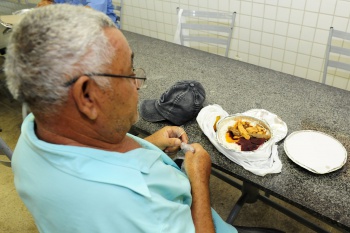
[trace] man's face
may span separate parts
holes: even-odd
[[[101,108],[103,112],[103,115],[109,123],[108,125],[115,131],[120,133],[129,131],[130,127],[138,120],[138,113],[137,109],[138,97],[138,93],[135,79],[128,78],[111,78],[110,82],[111,84],[111,89],[107,89],[105,95],[106,97],[103,102]],[[107,72],[111,74],[124,75],[128,76],[133,75],[133,54],[125,38],[119,30],[112,28],[107,28],[105,32],[115,50],[115,55],[110,66],[108,67]]]

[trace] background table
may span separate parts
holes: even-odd
[[[140,90],[140,102],[144,99],[158,99],[165,90],[177,81],[182,80],[196,80],[202,83],[207,93],[206,104],[220,104],[229,114],[240,113],[252,109],[265,109],[281,117],[288,125],[288,134],[300,130],[317,130],[328,134],[339,140],[349,153],[350,149],[350,92],[279,72],[189,48],[159,40],[128,32],[124,32],[135,54],[134,65],[145,69],[148,78],[147,88]],[[216,149],[202,132],[195,120],[186,123],[185,128],[191,142],[200,142],[211,155],[213,166],[243,181],[249,182],[262,190],[267,191],[280,198],[331,224],[350,231],[350,174],[348,161],[341,169],[328,174],[320,175],[312,173],[297,165],[288,158],[283,148],[283,141],[279,142],[278,151],[283,165],[282,172],[278,174],[270,174],[263,177],[255,175],[228,159]],[[152,133],[170,122],[152,123],[141,120],[134,126],[145,132]]]
[[[9,26],[7,25],[6,26],[2,25],[3,22],[7,24],[13,24],[17,23],[21,17],[20,15],[28,9],[33,8],[37,5],[36,4],[28,3],[15,2],[7,0],[0,0],[0,54],[4,54],[5,52],[5,48],[7,45],[9,37],[10,34],[8,30]],[[15,13],[18,15],[13,15],[11,14]]]
[[[36,4],[31,3],[27,3],[23,2],[24,3],[19,2],[15,2],[7,0],[1,0],[0,3],[0,15],[10,15],[17,11],[25,9],[33,8],[36,7]]]

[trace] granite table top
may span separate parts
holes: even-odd
[[[251,109],[265,109],[279,116],[288,125],[288,135],[293,132],[301,130],[315,130],[323,132],[332,136],[341,142],[349,155],[350,149],[350,92],[312,81],[231,59],[152,38],[125,31],[123,32],[135,54],[134,66],[144,68],[148,78],[146,88],[140,90],[140,102],[144,99],[158,99],[165,90],[179,80],[197,80],[204,86],[207,95],[205,105],[212,104],[218,104],[230,114],[241,113]],[[281,173],[275,174],[269,174],[263,177],[255,175],[228,159],[215,148],[203,133],[194,119],[184,125],[185,129],[189,136],[190,142],[198,142],[209,152],[214,166],[239,179],[253,184],[261,190],[269,191],[273,195],[298,207],[329,223],[350,232],[350,167],[348,162],[340,169],[330,173],[321,175],[310,172],[291,161],[286,154],[283,147],[283,139],[278,145],[278,152],[283,165]],[[169,122],[150,123],[141,118],[134,126],[145,132],[152,133],[166,125],[170,125]]]

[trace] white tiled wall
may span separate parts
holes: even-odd
[[[322,80],[325,51],[330,27],[333,26],[335,29],[350,32],[350,0],[221,0],[217,1],[213,0],[124,0],[123,15],[123,29],[167,41],[173,42],[177,22],[176,7],[180,7],[186,9],[237,12],[235,27],[230,49],[229,58],[240,59],[245,62],[279,71],[318,82]],[[343,71],[330,69],[328,73],[327,84],[350,91],[350,74]],[[215,53],[219,50],[208,47],[204,50]]]

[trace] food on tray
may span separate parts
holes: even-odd
[[[214,131],[216,132],[217,130],[217,126],[216,126],[218,121],[221,119],[221,116],[216,116],[216,118],[215,122],[213,126]]]
[[[268,140],[271,138],[271,133],[268,126],[263,122],[258,119],[251,117],[243,116],[228,117],[219,122],[217,134],[219,142],[225,147],[237,151],[253,151],[257,149]]]
[[[243,126],[241,121],[238,121],[238,129],[241,135],[242,136],[246,139],[249,140],[250,138],[249,134],[248,133],[244,127]]]
[[[233,135],[238,136],[242,136],[249,141],[250,137],[261,138],[263,138],[267,140],[271,137],[270,133],[267,132],[269,131],[262,126],[257,125],[253,126],[250,125],[250,122],[246,121],[242,123],[241,119],[240,121],[239,119],[235,124],[234,126],[230,126],[229,125],[228,130],[232,132]]]

